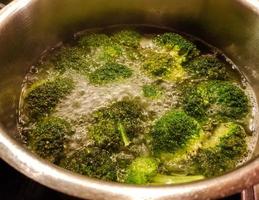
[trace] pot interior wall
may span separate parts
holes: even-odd
[[[75,32],[88,28],[101,27],[118,24],[145,24],[169,27],[195,36],[204,40],[220,49],[239,66],[241,70],[247,78],[254,89],[257,100],[259,97],[259,52],[259,20],[259,16],[249,8],[242,5],[242,1],[230,0],[220,0],[216,1],[210,0],[125,0],[97,0],[93,1],[89,0],[57,0],[53,1],[41,0],[31,1],[17,1],[17,8],[13,10],[12,16],[0,16],[0,125],[2,129],[13,137],[17,138],[16,122],[17,120],[17,110],[22,81],[31,64],[37,60],[43,51],[49,48],[58,42],[71,36]]]

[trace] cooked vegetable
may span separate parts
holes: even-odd
[[[190,87],[185,90],[185,94],[183,96],[183,106],[185,111],[190,115],[199,119],[203,119],[207,117],[215,117],[218,115],[222,117],[222,118],[241,119],[248,113],[249,107],[249,102],[247,97],[243,90],[237,86],[229,82],[223,81],[207,81],[199,83],[195,86],[191,85]]]
[[[81,48],[75,47],[65,47],[67,48],[62,48],[55,58],[52,59],[52,63],[54,66],[54,68],[61,72],[65,72],[67,70],[71,69],[81,74],[86,75],[89,73],[90,66],[92,65],[89,55],[88,55],[86,50]]]
[[[251,116],[249,98],[234,73],[226,68],[230,67],[214,49],[205,48],[200,51],[194,43],[183,36],[175,33],[166,33],[158,35],[150,34],[141,34],[133,30],[123,30],[114,32],[110,28],[106,34],[100,33],[88,33],[54,51],[52,55],[41,59],[38,66],[32,69],[28,75],[24,95],[20,105],[24,106],[20,111],[19,127],[30,149],[42,157],[64,168],[83,175],[108,181],[114,181],[122,183],[145,185],[180,184],[220,175],[233,169],[248,157],[248,141],[245,129]],[[197,42],[198,46],[204,47],[201,42]]]
[[[158,168],[158,164],[156,160],[150,157],[139,157],[134,160],[128,168],[127,170],[126,181],[125,181],[126,183],[139,184],[145,184],[149,182],[152,178],[152,177],[156,175]]]
[[[72,91],[74,87],[74,83],[72,79],[68,78],[66,78],[59,77],[49,80],[36,82],[30,87],[28,92],[25,97],[25,108],[31,120],[34,121],[39,119],[49,114],[54,110],[58,103]]]
[[[230,170],[234,169],[236,165],[240,162],[240,160],[246,156],[247,152],[246,134],[243,128],[239,125],[230,121],[229,123],[223,123],[218,126],[209,140],[207,140],[199,150],[193,160],[196,172],[208,177],[213,176],[220,175]]]
[[[145,55],[143,59],[143,63],[142,67],[143,71],[154,78],[158,78],[163,79],[175,81],[181,81],[185,79],[186,77],[186,73],[182,66],[179,63],[173,56],[167,53],[163,53],[151,51],[147,50],[147,52]]]
[[[183,37],[182,36],[175,33],[164,33],[164,34],[156,36],[154,39],[154,42],[158,45],[159,45],[168,49],[171,49],[175,51],[180,55],[184,57],[184,61],[188,61],[190,59],[199,55],[200,53],[200,52],[195,45],[191,42],[187,40]]]
[[[113,62],[121,56],[123,51],[122,47],[118,46],[120,45],[114,44],[109,44],[111,45],[104,46],[103,45],[97,53],[96,52],[98,60],[105,63],[106,62]]]
[[[164,152],[169,153],[173,153],[181,149],[183,149],[189,146],[189,142],[191,142],[197,138],[199,140],[201,133],[202,135],[202,130],[197,121],[182,111],[176,111],[172,111],[168,113],[163,116],[158,120],[156,122],[151,133],[153,140],[153,148],[155,152],[159,154]]]
[[[139,33],[135,31],[131,30],[124,30],[120,31],[116,33],[112,36],[112,41],[113,39],[116,43],[130,47],[131,47],[135,48],[139,46],[140,39],[141,37]]]
[[[151,98],[151,99],[155,99],[161,97],[163,93],[164,92],[162,87],[160,85],[153,83],[151,84],[147,84],[142,87],[142,89],[144,97]]]
[[[158,174],[152,178],[152,183],[156,184],[175,184],[186,183],[201,180],[205,178],[204,176],[200,175],[168,175]]]
[[[81,37],[78,43],[80,44],[78,45],[84,48],[90,48],[104,46],[110,45],[112,42],[108,35],[102,34],[95,34],[89,33],[91,34],[86,34],[85,36]]]
[[[90,73],[89,78],[90,82],[94,84],[105,84],[123,79],[125,79],[131,77],[133,72],[132,71],[131,69],[124,65],[123,65],[116,63],[108,63],[95,70],[94,72]]]
[[[125,181],[126,183],[137,184],[150,184],[154,185],[163,184],[176,184],[189,182],[204,179],[204,176],[200,175],[191,176],[187,175],[177,174],[171,175],[159,174],[158,172],[159,168],[159,163],[155,158],[149,157],[138,157],[128,166],[125,177],[126,177]]]
[[[143,113],[145,113],[145,108],[143,104],[137,99],[124,99],[124,100],[116,102],[112,104],[107,107],[101,108],[93,113],[91,124],[88,128],[88,132],[91,139],[92,138],[97,145],[107,149],[111,148],[116,150],[117,149],[124,146],[128,146],[131,142],[133,138],[138,136],[138,134],[142,134],[144,130],[144,123],[147,119],[147,116]]]
[[[86,148],[77,151],[63,160],[61,162],[60,166],[77,173],[88,176],[93,178],[97,178],[105,180],[115,181],[117,180],[116,171],[116,164],[112,161],[111,156],[111,155],[108,151],[101,149],[93,147],[88,147],[90,148]]]
[[[217,80],[225,80],[228,78],[228,74],[226,70],[226,65],[215,57],[216,56],[208,55],[205,55],[197,57],[188,63],[185,67],[188,70],[196,77],[199,78]]]
[[[29,147],[36,153],[40,156],[52,162],[58,162],[64,155],[64,146],[66,142],[66,136],[69,136],[73,134],[73,131],[71,125],[66,121],[60,118],[52,117],[47,117],[36,124],[35,128],[30,131],[28,139]]]

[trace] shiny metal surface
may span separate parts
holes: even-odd
[[[259,159],[255,157],[259,151],[259,144],[255,152],[254,159],[242,167],[222,176],[198,182],[173,186],[144,187],[111,183],[85,177],[68,172],[41,159],[27,151],[19,141],[16,126],[16,114],[22,81],[29,67],[41,54],[45,50],[77,31],[88,28],[119,24],[146,24],[170,27],[196,36],[219,48],[238,65],[253,87],[256,93],[256,98],[259,99],[259,3],[255,0],[133,0],[38,0],[15,0],[0,11],[0,149],[0,157],[22,173],[47,186],[62,192],[82,198],[95,199],[118,199],[122,200],[139,199],[166,199],[183,200],[196,199],[200,200],[223,197],[238,192],[259,182]],[[257,113],[255,129],[259,131],[259,118]]]

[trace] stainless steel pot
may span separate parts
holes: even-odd
[[[198,37],[219,48],[238,65],[255,90],[257,100],[259,96],[259,2],[254,0],[143,0],[32,0],[15,0],[0,11],[0,157],[15,168],[32,179],[59,191],[82,198],[97,199],[172,199],[177,200],[218,198],[238,192],[259,182],[259,160],[257,156],[259,148],[256,148],[253,159],[245,165],[223,176],[198,182],[173,186],[149,187],[142,187],[105,182],[71,173],[47,162],[32,154],[25,149],[19,140],[18,132],[16,127],[18,102],[23,78],[31,64],[38,59],[43,51],[69,36],[76,31],[88,28],[119,24],[149,24],[159,26],[165,26],[189,33]],[[256,120],[255,130],[259,130],[259,118],[257,113]]]

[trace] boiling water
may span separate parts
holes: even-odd
[[[75,129],[75,134],[70,137],[69,142],[66,146],[66,151],[68,154],[89,144],[86,127],[88,122],[88,116],[94,111],[111,103],[122,99],[127,96],[134,97],[140,97],[147,105],[147,112],[154,112],[157,119],[173,107],[177,106],[179,98],[178,90],[176,90],[178,83],[176,82],[164,82],[162,87],[166,90],[161,98],[159,98],[150,100],[150,99],[143,97],[142,90],[143,85],[152,83],[154,80],[142,72],[140,64],[137,58],[134,62],[129,60],[119,60],[120,63],[129,66],[134,71],[133,75],[129,78],[119,82],[98,86],[89,83],[85,76],[79,74],[72,70],[70,71],[66,71],[64,75],[72,78],[76,84],[75,88],[70,95],[69,95],[58,104],[53,114],[52,115],[65,119],[73,124]],[[233,80],[244,89],[252,104],[252,109],[251,114],[248,120],[246,130],[248,133],[247,141],[250,153],[241,163],[245,162],[246,160],[250,159],[257,140],[257,135],[254,130],[253,117],[257,110],[254,95],[252,88],[245,79],[234,64],[223,54],[215,48],[198,39],[186,35],[192,41],[205,53],[211,53],[216,55],[224,62],[228,64],[228,71],[231,75]],[[23,111],[23,101],[24,95],[31,84],[37,80],[58,73],[52,68],[40,68],[36,65],[31,67],[30,71],[24,79],[20,104],[19,119],[19,124],[22,133],[27,132],[23,130],[30,129],[33,124],[27,125],[27,117]],[[143,37],[140,43],[141,47],[151,49],[157,52],[157,49],[150,38],[151,34],[150,33],[168,32],[168,30],[146,27],[133,27],[143,33]],[[110,28],[102,29],[88,30],[75,34],[74,39],[65,44],[67,45],[73,45],[76,39],[87,32],[98,32],[111,33],[123,27],[108,27]],[[42,58],[43,61],[47,56],[60,48],[59,46],[47,52]],[[147,127],[154,122],[147,122]]]

